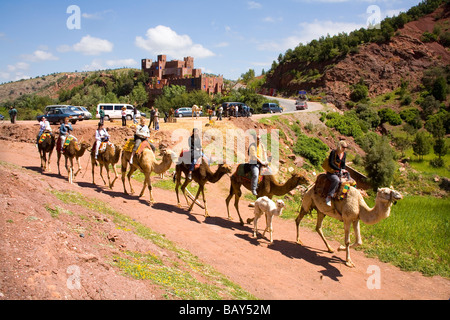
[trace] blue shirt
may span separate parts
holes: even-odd
[[[62,125],[61,123],[60,130],[60,134],[64,136],[69,135],[67,134],[71,131],[73,131],[73,129],[70,123],[68,124],[63,123]]]

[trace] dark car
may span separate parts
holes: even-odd
[[[277,113],[277,112],[281,113],[283,112],[283,108],[278,105],[279,104],[273,103],[264,103],[262,107],[262,113]]]
[[[254,109],[241,102],[226,102],[222,103],[223,112],[225,116],[230,116],[230,107],[233,106],[238,106],[238,111],[237,115],[233,114],[232,116],[250,116],[254,113]]]
[[[306,101],[297,101],[295,105],[296,106],[296,110],[304,110],[308,109],[308,105]]]
[[[65,118],[67,117],[72,124],[74,124],[78,121],[82,121],[84,117],[83,114],[79,114],[72,111],[68,108],[56,108],[49,110],[47,114],[45,115],[41,115],[37,116],[37,121],[40,122],[44,116],[50,122],[48,123],[54,124],[63,123]]]

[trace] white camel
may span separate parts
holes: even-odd
[[[264,230],[263,237],[264,237],[266,231],[270,232],[270,243],[273,243],[273,237],[272,239],[273,229],[272,223],[273,221],[273,216],[281,216],[283,208],[285,207],[285,203],[280,199],[275,202],[266,196],[257,199],[255,203],[254,212],[254,228],[253,237],[256,238],[257,236],[257,222],[260,217],[265,213],[266,221],[266,229]],[[248,219],[248,222],[251,222],[252,219]]]

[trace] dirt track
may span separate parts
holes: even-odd
[[[148,226],[189,251],[260,299],[290,300],[295,299],[361,299],[365,300],[404,299],[448,299],[450,295],[450,282],[440,277],[425,277],[416,272],[404,272],[395,267],[377,260],[366,258],[363,253],[352,250],[352,260],[358,266],[352,270],[344,265],[345,252],[327,253],[322,241],[316,233],[306,229],[302,229],[301,237],[305,247],[295,244],[295,222],[275,218],[274,223],[274,242],[271,246],[265,238],[252,239],[252,225],[240,226],[234,208],[231,209],[235,221],[227,221],[226,214],[225,199],[229,185],[229,178],[225,176],[220,182],[214,185],[208,184],[207,200],[211,218],[204,218],[202,210],[196,206],[191,215],[185,210],[176,207],[176,199],[174,191],[154,189],[154,196],[157,203],[150,207],[146,203],[148,192],[139,200],[137,196],[124,198],[120,179],[112,190],[92,185],[90,171],[83,177],[79,175],[74,186],[68,185],[64,168],[62,177],[55,175],[56,157],[53,157],[53,173],[43,175],[42,179],[48,183],[63,189],[67,183],[67,190],[75,190],[89,197],[94,197],[106,202],[119,211]],[[14,143],[10,141],[0,140],[0,160],[17,165],[32,171],[39,171],[40,160],[37,150],[32,143]],[[371,275],[370,266],[377,266],[380,271],[380,289],[369,289],[367,283]],[[241,201],[241,211],[244,220],[252,216],[252,212],[245,201]],[[80,161],[84,167],[89,160],[86,154]],[[133,182],[136,190],[140,190],[139,182]],[[146,296],[137,296],[141,299],[152,299]],[[338,242],[332,242],[332,246],[338,247]],[[23,189],[24,193],[33,191]],[[265,227],[264,221],[259,228]],[[102,181],[97,177],[97,182]]]

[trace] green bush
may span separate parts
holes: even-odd
[[[326,125],[337,130],[342,134],[346,136],[352,136],[355,138],[357,138],[363,134],[363,132],[358,122],[357,118],[348,113],[341,115],[336,112],[332,112],[327,115],[327,120]]]
[[[385,108],[378,111],[378,114],[382,123],[388,123],[395,126],[400,125],[402,122],[402,120],[399,114],[396,113],[396,112],[389,108]]]
[[[322,164],[323,161],[327,156],[329,149],[327,145],[323,143],[320,139],[316,138],[310,138],[304,134],[300,134],[295,145],[293,149],[294,153],[299,155],[307,159],[316,167]]]
[[[362,100],[367,99],[369,91],[367,86],[363,83],[361,82],[353,86],[353,90],[350,95],[351,100],[355,102],[361,101]]]
[[[383,138],[377,140],[373,146],[369,149],[365,157],[364,156],[365,169],[368,175],[370,181],[375,190],[379,187],[385,187],[389,186],[392,182],[396,166],[393,157],[394,157],[394,153],[389,143],[389,140],[385,137],[381,137]]]
[[[416,108],[407,108],[409,109],[405,109],[400,112],[400,116],[403,120],[414,128],[419,130],[422,126],[422,122],[420,116],[420,111]]]

